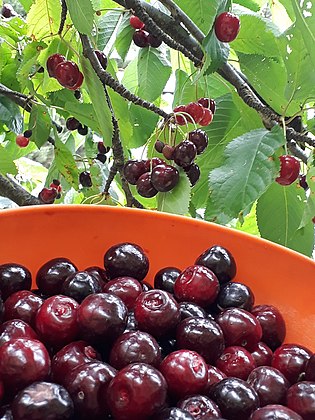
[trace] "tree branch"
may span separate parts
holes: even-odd
[[[10,178],[1,174],[0,175],[0,195],[8,198],[20,206],[26,206],[43,204],[39,199],[32,195],[28,192],[21,186]]]
[[[7,97],[15,103],[24,109],[28,112],[30,112],[32,107],[31,100],[27,95],[14,91],[8,88],[4,85],[0,83],[0,95],[6,96]]]
[[[61,12],[60,23],[58,31],[58,35],[61,35],[63,31],[66,20],[67,14],[68,8],[67,10],[67,5],[65,0],[61,0]]]

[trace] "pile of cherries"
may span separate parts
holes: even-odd
[[[46,66],[49,76],[57,79],[60,84],[64,87],[71,90],[76,90],[80,88],[83,82],[84,77],[77,64],[71,61],[66,59],[63,55],[57,53],[52,55],[47,59]]]
[[[163,267],[154,275],[154,288],[144,281],[149,269],[149,259],[141,247],[133,243],[123,242],[109,247],[104,254],[104,266],[92,266],[80,271],[71,260],[61,257],[50,259],[38,269],[35,280],[38,289],[31,290],[32,280],[30,271],[20,264],[10,263],[0,265],[0,380],[0,419],[29,420],[93,419],[146,420],[313,420],[315,416],[315,354],[300,344],[284,344],[286,329],[282,314],[272,305],[255,305],[253,291],[244,284],[233,280],[236,274],[235,259],[225,247],[214,245],[207,249],[189,266],[182,270],[176,267]]]
[[[180,105],[176,106],[173,110],[175,117],[175,121],[177,125],[187,125],[187,123],[193,123],[198,124],[202,126],[208,126],[212,122],[216,107],[215,101],[210,98],[199,98],[196,102],[192,102],[186,105]]]
[[[135,31],[133,35],[133,41],[138,47],[143,48],[150,46],[154,48],[158,48],[162,43],[160,39],[146,31],[145,29],[145,25],[137,16],[133,15],[130,18],[129,23],[130,21],[130,26],[135,29]]]

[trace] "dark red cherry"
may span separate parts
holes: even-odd
[[[157,342],[153,336],[142,331],[136,330],[138,331],[132,331],[126,332],[119,336],[113,345],[110,353],[109,362],[112,366],[119,370],[131,363],[135,363],[136,362],[149,364],[155,367],[159,367],[161,360],[161,351]]]
[[[12,263],[6,263],[0,265],[0,290],[1,296],[4,301],[12,294],[17,291],[22,290],[30,290],[32,282],[32,277],[30,271],[24,266],[20,264]]]
[[[300,169],[300,163],[298,159],[293,156],[289,155],[283,155],[279,157],[280,161],[280,171],[279,175],[276,179],[276,182],[280,184],[281,185],[286,186],[291,184],[295,181],[296,181],[299,175]]]
[[[136,30],[133,35],[133,41],[137,47],[143,48],[149,46],[149,42],[148,37],[149,36],[148,32],[145,31],[141,29],[140,30]]]
[[[189,131],[188,137],[189,141],[193,142],[195,145],[197,149],[197,154],[200,155],[206,148],[208,144],[208,137],[207,133],[203,130],[199,129],[197,129],[190,132]]]
[[[216,104],[214,99],[208,98],[199,98],[197,102],[201,104],[204,108],[209,108],[211,110],[212,114],[214,114],[216,109]]]
[[[58,195],[58,191],[54,188],[48,188],[44,187],[40,192],[38,196],[39,199],[42,203],[47,204],[53,204]]]
[[[107,402],[113,417],[122,420],[144,420],[155,414],[164,407],[166,401],[167,391],[167,384],[162,374],[154,367],[144,363],[132,363],[119,371],[115,377],[110,383],[107,390]]]
[[[307,381],[311,381],[315,382],[315,352],[310,358],[307,363],[305,371],[305,378],[303,378]]]
[[[99,161],[104,164],[105,163],[107,159],[106,155],[102,153],[98,153],[95,159]]]
[[[149,34],[147,40],[149,45],[154,48],[158,48],[162,43],[162,40],[161,40],[157,37],[151,34]]]
[[[143,29],[145,25],[137,16],[133,15],[132,15],[129,20],[131,26],[135,29]]]
[[[0,347],[11,340],[15,339],[20,338],[39,339],[38,338],[37,334],[31,326],[25,322],[19,319],[13,319],[5,322],[0,326]]]
[[[151,174],[151,182],[154,188],[158,191],[163,192],[167,192],[173,189],[177,184],[179,180],[179,172],[174,166],[165,164],[161,164],[154,167]]]
[[[155,150],[159,153],[162,153],[163,149],[165,145],[166,144],[162,141],[158,139],[157,139],[154,145]]]
[[[213,385],[219,382],[228,376],[216,367],[211,365],[207,365],[208,375],[208,379],[205,391],[204,393],[209,396],[211,395],[211,391],[213,387]]]
[[[177,347],[179,349],[187,349],[194,350],[202,356],[208,364],[214,364],[217,359],[222,353],[225,347],[223,333],[219,325],[214,321],[207,318],[192,317],[182,320],[178,325],[176,333]]]
[[[213,119],[213,115],[210,109],[206,108],[204,108],[204,113],[203,118],[199,121],[199,125],[203,126],[207,126],[211,123]]]
[[[194,418],[188,411],[175,407],[168,407],[170,408],[166,408],[161,411],[160,411],[149,420],[194,420]]]
[[[246,380],[251,371],[255,369],[256,365],[254,360],[250,352],[243,347],[237,346],[233,346],[229,347],[226,347],[223,352],[217,360],[215,365],[228,377],[236,377],[241,379]]]
[[[235,15],[229,12],[224,12],[217,16],[215,21],[214,28],[216,36],[221,42],[230,42],[234,40],[237,36],[240,29],[240,22],[239,18]]]
[[[179,166],[185,168],[185,167],[189,167],[193,162],[197,154],[197,149],[194,143],[188,140],[184,140],[177,145],[174,150],[174,162]]]
[[[197,102],[192,102],[187,105],[186,106],[186,113],[187,113],[191,116],[192,120],[189,118],[188,117],[188,121],[189,123],[193,122],[197,124],[198,123],[201,121],[204,115],[204,109],[202,105]]]
[[[205,250],[196,260],[194,264],[202,265],[213,271],[221,284],[225,283],[232,280],[236,274],[236,264],[234,259],[231,253],[227,249],[219,245],[215,245]]]
[[[104,70],[107,68],[108,60],[106,56],[103,51],[98,50],[96,50],[94,51],[101,65]]]
[[[175,120],[176,124],[181,125],[187,125],[185,124],[189,123],[189,117],[187,114],[185,105],[179,105],[174,108],[173,111],[175,115]]]
[[[79,126],[77,130],[80,135],[85,136],[88,134],[88,127],[84,125],[80,124],[79,125]]]
[[[104,256],[104,266],[110,278],[113,279],[119,277],[127,276],[132,277],[140,281],[144,279],[148,272],[149,268],[149,260],[143,249],[139,245],[129,242],[122,242],[124,243],[115,244],[107,250]]]
[[[57,53],[48,57],[46,64],[46,66],[49,76],[55,78],[55,70],[58,64],[59,64],[66,61],[66,58],[62,55]]]
[[[188,177],[189,180],[192,187],[196,184],[200,177],[200,169],[198,165],[194,163],[192,163],[189,167],[183,168]]]
[[[268,405],[264,407],[259,408],[252,413],[249,420],[303,420],[301,416],[287,407],[282,405],[272,404],[273,405]]]
[[[145,166],[145,162],[141,160],[141,161],[134,160],[130,160],[125,163],[123,171],[126,179],[130,184],[135,185],[136,185],[138,180],[140,176],[146,172],[147,172],[147,170]]]
[[[100,281],[101,281],[101,284],[103,284],[109,281],[109,278],[107,274],[105,269],[101,267],[97,266],[92,266],[85,268],[84,272],[85,271],[86,271],[93,275],[95,277]]]
[[[104,145],[103,141],[99,141],[97,144],[97,148],[99,153],[104,154],[108,153],[110,149],[110,148]]]
[[[58,420],[63,420],[72,419],[74,408],[73,402],[67,390],[60,385],[53,383],[40,381],[32,384],[20,391],[15,397],[12,404],[12,412],[14,420],[22,420],[26,419],[35,420],[51,419]]]
[[[20,135],[17,135],[16,139],[16,143],[19,147],[23,148],[28,146],[30,140],[22,134],[18,134]]]
[[[178,407],[190,413],[195,420],[212,419],[221,419],[221,413],[219,408],[217,404],[208,397],[203,395],[192,395],[185,398],[178,402]]]
[[[175,281],[178,277],[181,272],[182,271],[175,267],[165,267],[161,269],[155,274],[154,281],[154,288],[164,290],[170,293],[174,293],[174,287]]]
[[[164,160],[160,158],[156,157],[151,158],[153,159],[148,159],[143,163],[145,163],[145,167],[147,172],[151,172],[155,167],[162,164],[166,164]]]
[[[284,340],[286,333],[286,327],[284,319],[279,310],[275,307],[271,305],[258,305],[251,309],[253,315],[257,318],[262,328],[263,335],[262,336],[262,341],[268,345],[273,351],[282,344]]]
[[[194,303],[190,302],[180,302],[179,305],[180,312],[181,316],[181,320],[185,319],[189,317],[197,317],[206,318],[207,314],[205,310],[198,305]]]
[[[174,154],[174,150],[176,148],[167,144],[165,145],[164,146],[162,152],[164,157],[168,160],[173,160]]]
[[[72,298],[81,303],[84,298],[89,295],[93,293],[98,293],[102,291],[102,282],[90,273],[87,271],[78,271],[69,275],[63,283],[61,290],[61,294]]]
[[[151,173],[147,172],[140,176],[137,182],[136,186],[138,194],[143,197],[148,198],[154,197],[158,192],[154,187],[151,181]]]
[[[287,393],[287,398],[286,402],[288,407],[300,415],[305,420],[313,420],[315,417],[315,382],[307,381],[303,381],[295,384],[290,387]]]
[[[272,351],[265,343],[261,342],[260,341],[254,351],[251,352],[252,355],[255,361],[257,367],[260,366],[270,366],[271,364],[273,352]]]
[[[111,293],[119,297],[124,303],[129,311],[134,309],[136,299],[143,291],[141,283],[134,278],[125,276],[123,277],[119,277],[112,280],[103,285],[103,292]]]
[[[66,120],[66,128],[71,131],[77,130],[80,124],[80,122],[75,118],[73,117],[71,117]]]
[[[71,61],[61,61],[55,68],[55,72],[54,70],[55,77],[61,85],[67,88],[74,88],[80,79],[80,71],[76,63],[75,63]]]
[[[235,282],[230,282],[222,286],[217,299],[217,303],[218,307],[222,310],[226,308],[232,307],[236,307],[247,310],[247,311],[251,311],[254,303],[254,295],[250,288],[243,283]]]

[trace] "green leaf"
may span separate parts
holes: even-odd
[[[124,61],[129,50],[134,30],[130,25],[129,21],[130,17],[130,14],[124,14],[122,19],[120,23],[116,38],[115,45],[115,47],[122,60]]]
[[[260,236],[260,234],[257,223],[256,216],[256,202],[252,207],[250,213],[245,216],[242,221],[238,220],[235,226],[236,229],[256,236]]]
[[[127,66],[124,72],[124,74],[122,80],[122,84],[129,90],[133,93],[136,93],[138,88],[138,79],[137,62],[137,58],[131,61]]]
[[[238,137],[228,144],[224,153],[225,160],[222,166],[211,171],[209,175],[209,183],[214,214],[219,216],[221,212],[232,218],[238,217],[239,213],[245,210],[257,200],[274,180],[278,172],[279,164],[272,158],[275,152],[284,142],[283,132],[279,126],[275,126],[271,132],[264,129],[253,130]]]
[[[16,166],[13,161],[9,153],[4,147],[0,145],[0,173],[4,175],[8,174],[17,175],[18,171]]]
[[[303,214],[302,219],[300,223],[299,228],[305,227],[315,216],[315,167],[311,167],[307,172],[306,181],[309,187],[307,200],[306,203]]]
[[[79,185],[79,172],[77,166],[72,153],[64,143],[56,136],[55,141],[55,163],[58,170],[71,186],[77,190]]]
[[[33,90],[33,84],[29,77],[35,64],[42,49],[47,47],[44,42],[33,42],[28,44],[25,48],[23,52],[23,58],[21,63],[17,72],[17,78],[21,85],[22,89],[27,88],[32,92]]]
[[[25,11],[28,12],[33,2],[31,1],[33,0],[19,0]]]
[[[60,20],[61,10],[61,5],[59,1],[51,0],[35,0],[31,7],[29,12],[27,15],[27,20],[28,30],[27,34],[34,40],[40,40],[45,36],[55,34],[58,32]]]
[[[207,35],[202,44],[206,53],[205,63],[203,67],[203,74],[207,75],[214,72],[223,64],[227,61],[229,54],[229,44],[225,43],[219,41],[215,35],[214,31],[209,31],[211,32]]]
[[[158,119],[158,115],[146,109],[136,105],[131,104],[129,110],[129,116],[133,129],[133,133],[128,143],[126,143],[126,147],[131,148],[136,148],[144,145],[155,129]]]
[[[38,106],[33,104],[30,116],[29,129],[32,130],[32,135],[31,140],[34,141],[39,149],[47,140],[49,136],[51,128],[52,123],[47,108],[43,106]]]
[[[13,102],[8,98],[0,95],[0,121],[4,123],[11,130],[16,134],[20,134],[23,129],[23,118],[20,112],[20,108]]]
[[[314,243],[314,225],[311,221],[302,228],[298,229],[303,215],[305,204],[305,193],[303,189],[294,184],[284,187],[274,182],[268,189],[259,199],[257,205],[257,220],[259,229],[262,237],[295,250],[309,256],[313,255],[312,254]]]
[[[106,99],[104,88],[101,82],[98,77],[95,73],[89,61],[83,57],[81,57],[82,68],[85,78],[85,83],[90,96],[91,101],[97,118],[103,140],[106,145],[110,146],[113,130],[111,115]]]
[[[187,215],[189,212],[189,207],[191,190],[190,183],[187,176],[183,170],[181,170],[178,184],[170,191],[165,193],[158,193],[157,198],[157,203],[159,211],[177,214],[183,215]]]
[[[12,52],[9,46],[0,38],[0,79],[1,77],[2,69],[11,59]]]
[[[211,28],[214,22],[218,9],[221,4],[221,0],[215,0],[211,1],[207,0],[195,0],[192,6],[191,0],[174,0],[179,6],[204,33],[207,34]]]
[[[98,133],[102,133],[96,117],[93,105],[90,103],[81,103],[77,101],[73,102],[67,101],[64,106],[65,108],[69,113],[69,114],[79,120],[82,124],[87,126]]]
[[[156,100],[161,94],[171,74],[171,65],[166,61],[158,50],[153,48],[144,48],[139,51],[137,68],[138,72],[138,81],[139,85],[138,94],[141,98],[152,102]]]
[[[98,50],[103,51],[112,36],[118,25],[122,14],[120,11],[114,10],[115,11],[110,11],[99,18],[97,22],[97,28],[98,28],[96,41]]]
[[[124,145],[129,144],[130,140],[133,136],[133,128],[132,123],[130,119],[129,109],[129,105],[127,101],[114,91],[110,89],[109,92],[110,97],[115,114],[115,116],[118,122],[119,126],[121,139]]]
[[[93,27],[94,11],[90,0],[65,0],[69,11],[70,16],[75,27],[78,31],[89,36]]]
[[[235,4],[237,4],[247,8],[255,12],[258,12],[260,9],[260,4],[259,4],[253,0],[239,0],[232,2]]]

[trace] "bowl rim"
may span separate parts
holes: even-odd
[[[96,212],[116,214],[123,214],[126,218],[126,213],[130,215],[143,214],[152,217],[163,219],[171,223],[178,221],[187,225],[196,226],[210,226],[219,233],[228,231],[231,236],[245,239],[255,246],[266,246],[277,252],[285,253],[289,257],[298,259],[302,262],[315,265],[315,260],[312,258],[284,246],[258,236],[226,226],[203,220],[197,219],[183,215],[161,212],[154,210],[124,207],[122,206],[104,206],[89,204],[44,204],[42,205],[36,205],[6,209],[0,210],[0,220],[5,217],[18,216],[22,214],[47,213],[53,212],[57,214],[69,214],[73,211]]]

